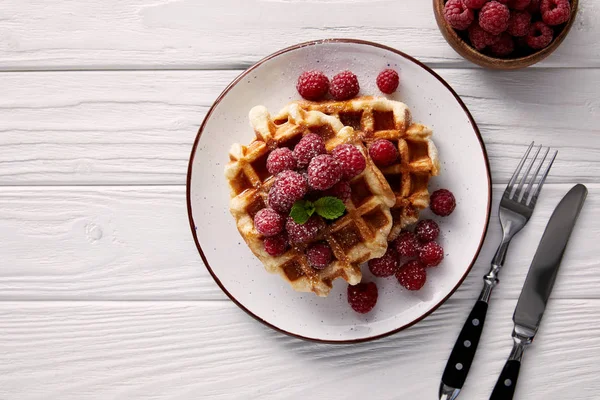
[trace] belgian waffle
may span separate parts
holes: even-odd
[[[397,145],[400,156],[394,164],[380,169],[395,194],[396,201],[391,210],[394,222],[388,240],[394,240],[405,226],[418,222],[419,212],[429,206],[428,184],[431,177],[439,174],[439,162],[437,150],[431,138],[433,132],[427,126],[412,122],[410,110],[405,104],[382,97],[372,97],[360,97],[345,101],[330,101],[320,102],[300,101],[296,102],[303,110],[318,111],[336,118],[345,126],[349,126],[357,130],[365,145],[379,139],[388,139]]]
[[[342,278],[350,284],[358,284],[362,277],[360,265],[370,259],[383,256],[387,248],[387,240],[392,224],[390,208],[395,202],[394,195],[384,177],[371,160],[362,141],[352,127],[345,127],[340,120],[317,111],[305,111],[296,104],[291,104],[274,119],[264,106],[257,106],[250,111],[250,121],[257,137],[248,146],[234,144],[230,151],[230,160],[225,172],[231,188],[230,210],[236,221],[237,228],[252,251],[263,263],[268,272],[280,274],[296,291],[313,292],[319,296],[327,296],[336,278]],[[291,246],[282,256],[274,257],[264,251],[263,237],[254,228],[253,217],[261,209],[266,207],[268,192],[275,179],[269,174],[266,167],[266,160],[271,150],[281,147],[293,148],[303,136],[309,133],[316,133],[324,139],[328,152],[341,143],[354,144],[365,157],[367,164],[365,170],[350,181],[353,196],[345,202],[346,213],[322,230],[314,242],[327,242],[335,255],[331,264],[322,270],[313,269],[309,264],[304,251],[311,243]]]

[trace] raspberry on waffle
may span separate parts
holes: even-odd
[[[300,101],[296,102],[303,110],[319,111],[340,121],[343,125],[352,127],[358,132],[365,146],[379,139],[387,139],[396,145],[400,156],[391,165],[379,168],[388,182],[395,195],[396,201],[391,211],[394,221],[388,240],[394,240],[403,228],[417,222],[420,211],[429,205],[428,183],[432,176],[437,176],[439,172],[439,162],[437,150],[431,138],[433,132],[426,126],[412,122],[410,110],[405,104],[382,97],[364,96],[345,101],[328,101],[320,102]]]
[[[327,296],[331,289],[333,280],[342,278],[352,285],[358,284],[362,277],[360,264],[384,254],[387,248],[387,240],[392,224],[390,209],[395,203],[395,197],[384,177],[370,159],[362,141],[352,127],[346,127],[338,118],[315,111],[304,110],[297,104],[291,104],[273,118],[264,106],[256,106],[250,112],[250,121],[257,137],[248,145],[234,144],[230,151],[230,161],[224,170],[231,189],[230,210],[235,219],[238,230],[252,251],[263,263],[268,272],[280,274],[296,291],[313,292],[319,296]],[[274,179],[266,167],[266,160],[272,150],[283,147],[293,148],[308,133],[314,133],[322,137],[329,152],[339,144],[352,144],[362,153],[366,161],[366,168],[350,180],[351,196],[345,200],[346,213],[341,217],[327,224],[315,238],[305,243],[291,245],[279,256],[268,255],[264,247],[265,237],[255,229],[252,218],[260,210],[266,207],[268,193]],[[332,260],[325,268],[312,268],[305,251],[316,243],[325,243],[331,248]]]

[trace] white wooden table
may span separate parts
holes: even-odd
[[[539,336],[524,359],[517,399],[599,399],[600,386],[600,214],[600,2],[584,1],[572,32],[555,55],[536,67],[516,72],[495,72],[476,68],[454,53],[438,32],[429,0],[109,0],[67,1],[3,0],[0,7],[0,399],[288,399],[435,399],[444,363],[476,295],[500,235],[496,217],[498,198],[524,146],[532,140],[559,148],[559,155],[532,221],[514,243],[488,316],[484,337],[462,399],[487,399],[510,348],[511,316],[530,261],[553,207],[573,183],[584,182],[591,192],[567,252]],[[405,51],[432,66],[459,92],[479,124],[490,156],[494,185],[494,210],[486,244],[471,275],[451,299],[426,320],[394,336],[371,343],[347,346],[317,345],[281,335],[255,322],[224,296],[201,263],[189,231],[184,195],[187,160],[198,127],[216,96],[242,70],[273,51],[300,41],[328,37],[353,37],[380,42]]]

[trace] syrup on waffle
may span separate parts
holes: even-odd
[[[352,127],[347,127],[337,118],[315,111],[304,110],[296,104],[290,104],[273,119],[265,107],[257,106],[250,111],[250,120],[257,137],[247,146],[235,143],[230,150],[230,161],[225,171],[231,190],[230,210],[236,221],[237,228],[252,251],[263,263],[268,272],[280,274],[296,291],[313,292],[319,296],[327,296],[331,289],[333,280],[340,277],[353,285],[359,283],[362,277],[360,265],[370,259],[383,256],[387,248],[387,240],[392,224],[390,209],[395,203],[395,197],[384,177],[371,160],[362,141]],[[293,148],[307,133],[316,133],[324,139],[328,152],[341,143],[354,144],[364,156],[367,164],[365,170],[350,181],[353,196],[345,202],[346,212],[343,216],[327,225],[313,242],[291,246],[283,255],[275,257],[266,253],[263,242],[264,238],[254,228],[253,217],[259,210],[266,207],[268,192],[275,179],[267,172],[266,163],[269,152],[276,148],[283,147]],[[309,265],[305,252],[306,248],[316,242],[327,242],[333,251],[333,261],[323,270],[315,270]]]
[[[395,239],[403,228],[418,221],[420,211],[429,206],[429,197],[428,184],[431,177],[439,174],[439,162],[437,150],[431,138],[433,132],[427,126],[412,122],[410,110],[405,104],[382,97],[364,96],[345,101],[326,101],[320,102],[300,101],[296,102],[303,110],[318,111],[336,118],[344,125],[354,128],[359,134],[365,145],[379,139],[388,139],[397,146],[400,156],[394,164],[380,169],[394,193],[396,200],[391,210],[393,218],[393,226],[390,232],[389,240]]]

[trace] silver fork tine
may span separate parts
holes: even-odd
[[[515,192],[514,196],[517,201],[521,201],[523,192],[522,193],[522,189],[535,162],[539,154],[542,147],[541,145],[540,145],[529,163],[525,171]]]
[[[544,155],[537,167],[534,174],[531,177],[529,181],[523,197],[523,201],[524,201],[527,206],[531,200],[530,197],[532,188],[538,176],[542,166],[544,163],[549,153],[550,149],[551,148],[547,147]]]
[[[556,157],[559,151],[555,151],[547,167],[538,184],[537,188],[532,197],[530,202],[532,207],[534,205],[537,200],[537,198],[543,186],[551,168]]]
[[[506,189],[504,193],[504,195],[509,196],[512,191],[514,183],[515,183],[522,168],[534,144],[534,142],[532,142],[528,148],[516,169],[508,184]]]

